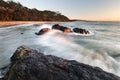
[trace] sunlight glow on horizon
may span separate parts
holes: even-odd
[[[80,18],[81,20],[85,20],[98,21],[120,21],[120,11],[116,13],[115,11],[111,12],[105,12],[104,14],[104,12],[100,14],[96,15],[96,14],[92,16],[85,16],[81,17],[80,15]],[[78,17],[74,16],[72,16],[76,18],[70,18],[73,19],[79,19]]]
[[[71,0],[67,1],[68,0],[12,0],[18,2],[19,2],[24,6],[28,7],[29,8],[37,8],[39,10],[45,10],[58,11],[64,15],[71,19],[87,20],[91,20],[95,21],[93,20],[102,21],[120,21],[120,0],[73,0],[75,1]]]

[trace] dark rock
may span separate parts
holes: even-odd
[[[66,27],[61,27],[60,30],[66,33],[70,33],[71,31],[71,29]]]
[[[73,32],[74,32],[82,34],[90,34],[90,32],[84,29],[78,28],[73,28]]]
[[[71,33],[72,32],[70,28],[64,26],[58,25],[60,24],[56,24],[52,26],[52,30],[53,29],[59,30],[65,33]],[[73,28],[73,32],[83,34],[90,34],[90,32],[84,29],[78,28]],[[41,29],[38,33],[34,33],[37,35],[41,35],[49,31],[51,29],[47,28],[45,28]]]
[[[4,80],[4,78],[0,78],[0,80]]]
[[[56,24],[52,26],[52,30],[53,29],[59,30],[66,33],[70,33],[71,31],[71,29],[67,27],[61,26],[58,24]]]
[[[80,28],[74,28],[73,30],[74,32],[83,34],[85,30]]]
[[[25,33],[20,33],[23,34]]]
[[[80,28],[79,31],[79,33],[84,34],[84,32],[85,30]]]
[[[72,32],[70,28],[66,28],[64,31],[64,33],[68,33]]]
[[[79,33],[79,28],[73,28],[73,32]]]
[[[71,60],[68,60],[57,57],[50,55],[45,55],[42,53],[40,53],[35,50],[33,50],[23,46],[20,46],[15,52],[11,58],[11,64],[9,68],[9,70],[6,75],[5,74],[4,80],[120,80],[120,77],[118,77],[110,73],[106,72],[101,69],[97,67],[94,67],[84,64]]]
[[[51,29],[47,28],[45,28],[41,29],[38,33],[34,33],[37,35],[41,35],[49,31]]]
[[[52,26],[52,29],[55,29],[60,30],[61,27],[63,27],[58,24],[56,24]]]

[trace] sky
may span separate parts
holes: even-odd
[[[12,1],[19,2],[24,6],[28,7],[29,8],[35,8],[39,10],[45,10],[58,11],[64,15],[70,18],[71,19],[89,20],[104,21],[120,21],[120,0],[14,0]]]

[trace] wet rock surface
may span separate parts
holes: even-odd
[[[89,31],[85,30],[86,29],[77,28],[73,28],[73,32],[74,32],[82,34],[90,34]]]
[[[69,33],[73,32],[77,33],[82,34],[90,34],[90,32],[84,29],[78,28],[73,28],[73,31],[69,28],[64,26],[62,26],[58,24],[54,24],[52,27],[52,29],[59,30],[65,33]],[[41,35],[49,31],[51,29],[47,28],[45,28],[41,29],[38,33],[34,33],[37,35]]]
[[[97,67],[94,67],[84,64],[78,62],[73,60],[68,60],[60,58],[55,56],[49,55],[44,55],[44,54],[39,52],[35,50],[29,49],[28,47],[22,46],[15,51],[15,52],[11,58],[11,63],[9,69],[6,74],[4,78],[0,80],[120,80],[120,77],[118,77],[110,73],[108,73]]]
[[[41,29],[38,33],[34,33],[37,35],[41,35],[49,31],[51,29],[47,28],[45,28]]]
[[[56,24],[52,26],[52,30],[53,29],[59,30],[66,33],[70,33],[71,31],[71,29],[67,27],[63,26],[58,25],[60,24]]]

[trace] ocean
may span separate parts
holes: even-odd
[[[9,64],[10,64],[10,58],[18,47],[22,45],[24,45],[37,50],[48,55],[53,55],[64,58],[65,59],[71,60],[75,60],[82,63],[88,64],[92,66],[99,67],[106,71],[114,74],[120,76],[120,22],[95,22],[76,21],[72,22],[61,22],[43,23],[35,25],[36,24],[24,24],[13,26],[2,28],[0,28],[0,77],[3,77],[2,71],[1,69],[5,66]],[[36,32],[39,32],[39,30],[46,27],[50,28],[56,23],[61,25],[64,26],[68,27],[72,29],[76,27],[77,28],[82,28],[87,30],[91,32],[91,34],[85,35],[87,34],[68,33],[64,33],[60,31],[55,30],[51,30],[48,32],[42,35],[35,35]]]

